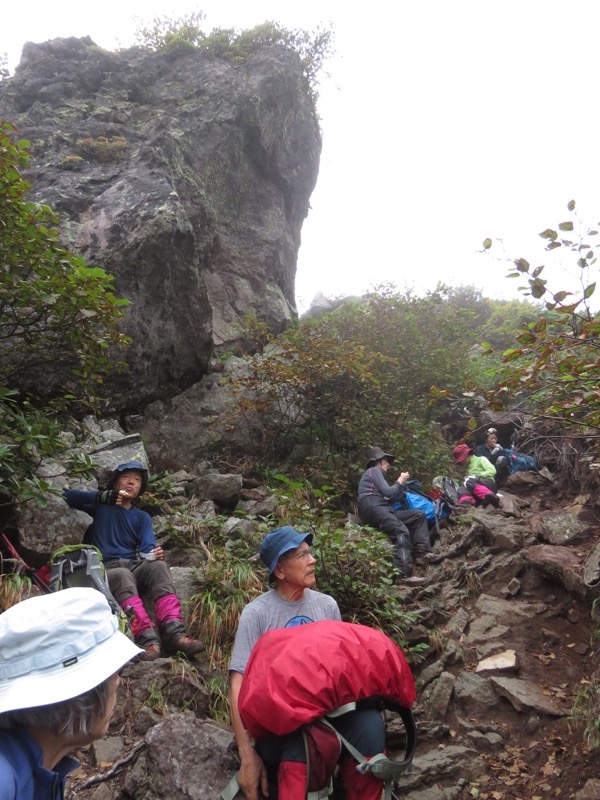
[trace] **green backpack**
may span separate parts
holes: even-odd
[[[117,617],[119,624],[119,630],[132,638],[132,634],[127,616],[110,591],[105,569],[100,551],[92,545],[83,544],[66,546],[60,548],[54,552],[49,562],[50,574],[49,585],[50,591],[54,592],[67,588],[95,588],[105,596],[113,613]]]

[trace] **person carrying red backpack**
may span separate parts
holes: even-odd
[[[312,534],[299,532],[290,526],[284,526],[268,534],[262,542],[259,555],[268,570],[271,589],[248,604],[241,613],[230,664],[230,712],[241,763],[238,775],[239,786],[249,800],[258,800],[263,796],[269,796],[269,773],[277,773],[279,800],[305,800],[308,787],[308,774],[304,742],[301,730],[283,736],[269,735],[261,738],[254,744],[240,717],[239,699],[244,679],[244,674],[254,646],[264,633],[280,628],[292,628],[323,620],[341,621],[340,611],[334,599],[315,590],[315,560],[311,550]],[[349,712],[334,723],[351,743],[367,757],[381,753],[386,742],[383,719],[376,707]],[[344,750],[341,754],[339,776],[346,800],[381,800],[382,782],[372,775],[356,772],[357,761]]]

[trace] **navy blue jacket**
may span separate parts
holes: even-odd
[[[147,553],[157,547],[150,515],[135,507],[128,509],[119,506],[95,502],[99,493],[95,491],[67,490],[62,495],[70,507],[84,511],[93,517],[93,523],[86,535],[86,542],[95,545],[100,551],[105,562],[114,559],[134,559],[138,557],[138,552]]]
[[[0,730],[0,797],[4,800],[63,800],[64,796],[65,780],[68,774],[79,766],[79,762],[69,757],[63,757],[51,771],[42,766],[42,749],[22,728],[8,730]]]

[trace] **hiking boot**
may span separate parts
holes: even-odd
[[[139,660],[144,661],[152,661],[162,657],[161,648],[160,643],[157,636],[156,629],[152,627],[143,631],[134,638],[134,643],[145,652],[139,655]]]
[[[184,634],[178,637],[174,637],[169,640],[166,649],[169,655],[175,655],[180,652],[189,658],[198,654],[206,650],[206,645],[201,641],[186,634]]]
[[[486,508],[491,505],[498,509],[500,503],[500,499],[495,494],[491,494],[485,496],[482,501],[483,508]]]
[[[148,645],[144,648],[144,652],[139,656],[139,661],[153,661],[161,658],[162,656],[160,645],[156,642]]]
[[[175,655],[181,653],[189,658],[207,649],[203,642],[188,635],[185,631],[183,620],[176,619],[162,624],[159,628],[164,652],[170,655]]]
[[[429,583],[429,579],[425,577],[411,576],[409,577],[398,577],[396,580],[396,585],[400,586],[411,587],[418,587],[427,585]]]
[[[421,566],[437,563],[438,557],[433,552],[429,551],[415,556],[415,564]]]

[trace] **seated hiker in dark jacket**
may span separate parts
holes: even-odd
[[[148,472],[139,462],[133,461],[116,466],[106,491],[91,491],[67,490],[62,494],[69,506],[87,512],[95,520],[86,533],[86,542],[97,547],[102,554],[111,592],[129,617],[136,644],[145,649],[144,660],[152,660],[161,657],[161,640],[166,655],[181,652],[190,657],[204,650],[204,644],[186,634],[180,602],[175,592],[170,570],[164,559],[164,549],[156,543],[150,515],[134,506],[132,502],[146,490],[148,481]],[[154,603],[156,626],[149,616],[139,595],[145,596]]]
[[[485,441],[477,447],[474,452],[474,456],[481,456],[487,458],[496,468],[496,482],[499,486],[505,481],[509,474],[510,470],[509,461],[504,452],[504,448],[498,443],[497,429],[493,428],[489,428],[486,432]]]
[[[402,473],[390,487],[385,476],[395,458],[377,447],[369,451],[366,469],[360,480],[358,490],[358,511],[362,523],[377,528],[387,534],[395,546],[393,560],[393,565],[400,573],[400,580],[407,585],[419,585],[425,583],[425,579],[413,576],[413,554],[416,562],[426,561],[427,554],[431,551],[428,523],[424,512],[416,509],[401,509],[394,511],[393,506],[394,501],[400,500],[404,493],[403,485],[410,479],[409,472]]]

